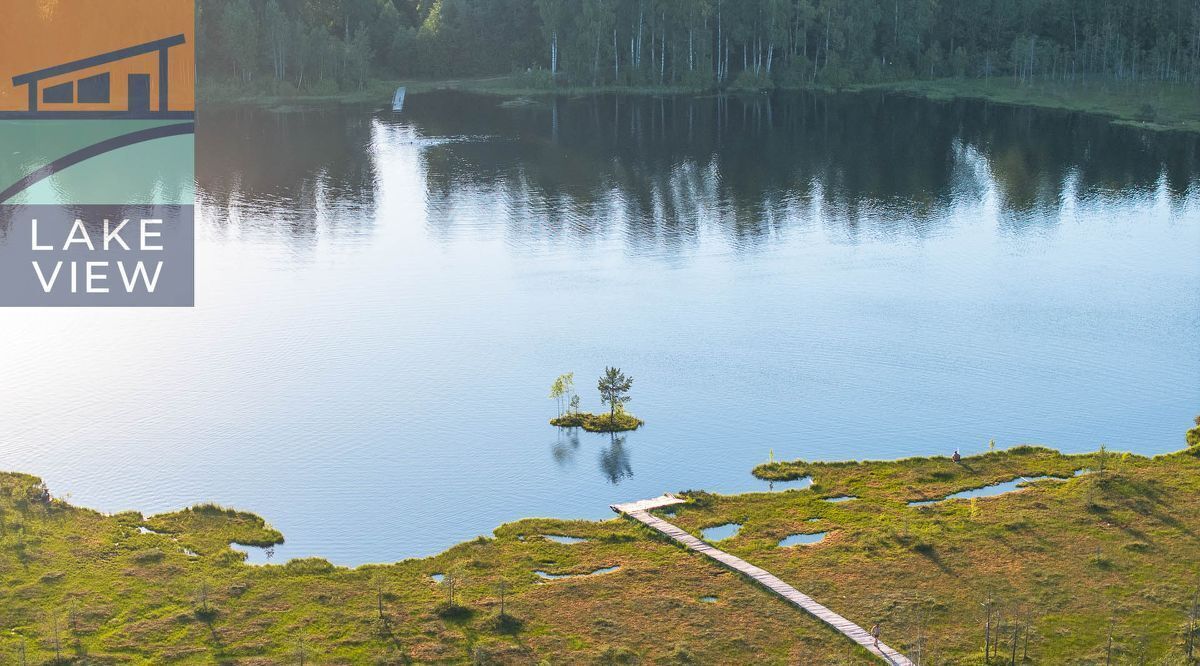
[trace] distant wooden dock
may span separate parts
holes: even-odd
[[[686,502],[670,494],[630,503],[610,505],[612,510],[642,523],[693,551],[697,552],[748,576],[789,602],[819,619],[881,659],[896,666],[913,666],[913,662],[899,652],[889,647],[881,641],[876,648],[873,638],[869,632],[827,608],[770,573],[739,558],[713,547],[670,523],[651,515],[649,510]]]

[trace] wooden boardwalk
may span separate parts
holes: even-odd
[[[631,503],[611,505],[614,511],[638,521],[679,543],[688,549],[706,556],[752,578],[760,584],[827,624],[868,651],[894,666],[913,666],[913,662],[899,652],[881,642],[875,648],[874,640],[869,632],[827,608],[770,573],[739,558],[713,547],[670,523],[648,513],[651,509],[682,503],[686,501],[670,495],[665,495],[655,498]]]

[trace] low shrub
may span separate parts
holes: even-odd
[[[435,612],[439,618],[448,620],[461,621],[469,620],[474,614],[474,610],[466,606],[449,603],[443,603],[436,608]]]
[[[165,556],[164,552],[157,548],[151,548],[137,552],[133,557],[134,561],[140,564],[151,564],[161,561]]]
[[[554,77],[549,70],[538,67],[515,72],[513,73],[512,78],[516,87],[537,90],[548,90],[555,88],[555,81]]]
[[[1105,569],[1105,570],[1113,568],[1114,564],[1112,559],[1098,552],[1089,557],[1089,562],[1094,566],[1100,569]]]
[[[194,614],[197,620],[208,623],[210,623],[214,621],[218,615],[218,612],[216,608],[209,606],[195,609]]]
[[[736,92],[754,92],[770,90],[775,87],[775,83],[766,73],[765,68],[762,68],[759,74],[755,74],[752,70],[745,70],[740,73],[729,86],[730,90]]]
[[[775,68],[774,77],[779,87],[792,89],[804,87],[810,84],[814,73],[812,64],[803,54],[798,54],[788,62]]]
[[[1123,547],[1124,549],[1132,552],[1141,553],[1147,552],[1151,550],[1150,544],[1143,541],[1132,541],[1127,543]]]
[[[514,635],[520,632],[524,625],[524,621],[506,612],[502,614],[498,614],[491,619],[489,623],[491,629],[498,633],[510,635]]]

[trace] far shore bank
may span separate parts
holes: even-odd
[[[942,79],[853,84],[838,89],[822,85],[775,89],[781,91],[801,91],[860,93],[870,91],[891,92],[921,97],[934,101],[971,99],[1006,105],[1081,113],[1109,118],[1116,124],[1147,130],[1200,133],[1200,88],[1184,85],[1160,83],[1125,84],[1101,81],[1070,84],[1040,82],[1021,84],[1009,78],[987,79]],[[250,105],[279,110],[292,110],[310,105],[331,104],[375,104],[385,107],[397,87],[404,86],[412,93],[451,90],[513,98],[536,98],[557,95],[619,94],[661,96],[668,95],[755,95],[766,91],[718,89],[706,87],[667,86],[606,86],[602,87],[568,86],[550,88],[527,85],[517,76],[400,81],[372,80],[364,89],[316,94],[289,91],[285,94],[261,91],[223,82],[201,83],[197,97],[202,105]]]

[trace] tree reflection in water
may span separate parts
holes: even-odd
[[[557,464],[562,467],[567,467],[573,465],[580,446],[578,428],[555,428],[558,432],[557,439],[552,446],[552,455]]]
[[[1156,135],[1112,125],[1106,118],[960,101],[939,104],[900,95],[787,93],[748,97],[632,97],[593,95],[510,108],[497,99],[444,91],[413,96],[400,116],[357,107],[335,107],[282,115],[254,109],[206,110],[197,134],[196,184],[209,221],[220,226],[246,222],[290,233],[299,249],[321,237],[358,239],[375,231],[378,200],[411,196],[413,184],[424,190],[423,207],[411,211],[431,237],[449,243],[465,234],[502,232],[510,243],[531,247],[585,245],[613,233],[631,253],[673,259],[695,248],[704,229],[721,236],[738,252],[753,252],[785,236],[788,229],[823,228],[844,244],[872,237],[921,239],[940,233],[957,203],[993,197],[1007,234],[1043,233],[1042,226],[1059,224],[1062,202],[1121,193],[1166,193],[1169,205],[1182,205],[1200,164],[1200,140],[1190,135]],[[419,164],[414,184],[406,170],[414,155]]]
[[[625,447],[626,436],[610,433],[610,444],[600,452],[599,461],[601,470],[610,483],[615,485],[620,483],[622,479],[632,478],[633,474],[629,454]]]

